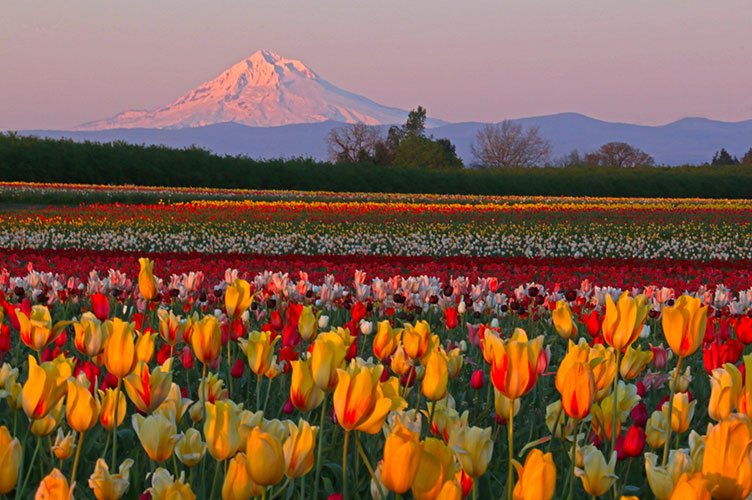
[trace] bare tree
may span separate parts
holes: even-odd
[[[626,143],[620,142],[610,142],[602,146],[596,151],[585,155],[585,162],[592,165],[625,168],[633,168],[639,166],[649,166],[654,164],[653,157],[637,148]]]
[[[327,148],[329,156],[332,161],[337,163],[344,162],[353,162],[366,161],[373,157],[375,145],[380,139],[379,131],[377,127],[372,127],[360,122],[331,129],[327,137]]]
[[[472,146],[472,154],[480,165],[488,167],[509,167],[516,166],[527,167],[541,165],[547,161],[551,153],[550,142],[541,136],[538,127],[532,127],[524,129],[522,125],[507,120],[497,124],[487,124],[477,133],[475,142]]]

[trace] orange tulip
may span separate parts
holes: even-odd
[[[137,361],[141,361],[148,363],[152,360],[155,350],[155,341],[157,334],[148,331],[146,332],[137,332],[136,337],[135,345]]]
[[[68,482],[59,469],[55,468],[47,476],[43,478],[39,485],[35,495],[35,499],[54,499],[67,500],[72,498],[72,493],[73,487],[69,486]]]
[[[402,332],[402,342],[406,355],[413,360],[422,358],[427,351],[429,346],[431,334],[430,327],[427,321],[421,320],[414,325],[406,324]]]
[[[21,398],[24,411],[30,419],[41,419],[48,415],[66,393],[66,380],[62,378],[57,366],[50,362],[45,362],[39,365],[33,356],[28,356],[29,373],[28,378],[22,389]]]
[[[318,320],[313,312],[312,306],[303,306],[298,322],[298,329],[303,340],[310,342],[316,336],[318,324]]]
[[[104,350],[104,360],[107,370],[120,380],[124,379],[128,375],[133,371],[138,360],[136,355],[136,351],[133,333],[135,327],[135,323],[127,323],[118,318],[115,318],[104,323],[107,334]]]
[[[347,370],[338,369],[338,380],[334,394],[334,409],[339,423],[346,431],[357,430],[372,434],[379,432],[388,414],[392,408],[392,400],[385,395],[379,381],[383,370],[383,365],[367,366],[353,360]]]
[[[215,316],[207,315],[202,318],[198,323],[193,325],[193,329],[191,335],[191,344],[195,355],[203,365],[210,365],[216,360],[220,353],[221,345],[221,328],[219,322]]]
[[[290,400],[295,407],[302,412],[307,413],[318,407],[324,399],[325,394],[315,383],[311,369],[311,360],[310,359],[302,359],[291,362],[292,369],[290,389]]]
[[[69,379],[67,383],[66,420],[71,428],[80,433],[86,432],[93,428],[97,423],[101,406],[99,401],[90,394],[89,387],[89,383],[84,374],[81,374],[78,379]]]
[[[225,460],[236,453],[240,445],[239,429],[240,421],[240,408],[231,401],[227,400],[214,403],[206,403],[206,412],[207,416],[204,425],[204,434],[208,451],[216,460],[221,461]]]
[[[589,365],[580,362],[573,365],[569,368],[563,378],[561,391],[562,405],[564,410],[569,417],[577,420],[581,420],[589,414],[595,397],[595,385],[593,375]]]
[[[227,473],[222,488],[222,500],[246,500],[252,497],[260,497],[266,489],[253,482],[248,472],[248,461],[245,453],[237,453],[229,462],[227,469]]]
[[[258,427],[253,429],[246,445],[246,455],[253,458],[246,462],[248,474],[253,482],[262,486],[269,486],[274,485],[280,482],[284,474],[285,468],[284,453],[281,445],[278,440],[273,434],[265,432]]]
[[[393,354],[399,344],[401,337],[402,329],[393,329],[389,321],[388,320],[384,320],[378,323],[377,333],[374,337],[372,346],[374,355],[381,361],[383,361]]]
[[[633,299],[628,293],[624,291],[615,304],[610,295],[606,294],[606,313],[603,320],[602,328],[604,338],[608,344],[619,351],[623,351],[637,339],[642,330],[648,311],[648,306],[644,295],[639,295]]]
[[[734,414],[714,426],[707,434],[705,440],[705,447],[702,465],[702,473],[708,484],[708,489],[713,492],[713,497],[721,499],[746,498],[752,491],[752,461],[749,456],[752,445],[752,424],[746,416]]]
[[[572,316],[572,312],[567,302],[563,300],[561,300],[556,303],[556,307],[552,313],[552,320],[556,331],[563,339],[571,339],[577,335],[577,327],[573,321]]]
[[[127,409],[127,402],[122,391],[117,391],[109,388],[104,391],[98,391],[101,402],[101,406],[99,418],[101,426],[108,431],[121,424],[125,417]],[[115,412],[117,406],[117,416]]]
[[[538,499],[545,500],[550,500],[553,496],[555,492],[556,478],[556,467],[551,453],[544,453],[535,448],[530,451],[525,460],[524,467],[514,460],[513,464],[518,474],[518,480],[513,491],[514,500]]]
[[[225,290],[225,306],[228,316],[233,319],[239,318],[250,307],[253,297],[251,290],[251,286],[248,281],[241,279],[237,279]]]
[[[311,354],[311,367],[314,378],[318,387],[325,392],[331,392],[337,385],[337,370],[344,366],[346,353],[351,341],[349,334],[344,335],[338,332],[326,332],[318,335],[314,344]]]
[[[47,307],[43,305],[33,305],[29,316],[19,309],[16,314],[19,324],[19,331],[22,342],[30,348],[38,352],[42,350],[59,335],[63,328],[71,323],[70,321],[58,322],[53,326],[51,316]]]
[[[448,365],[444,354],[439,352],[433,352],[428,356],[425,364],[426,368],[421,385],[422,393],[428,400],[435,401],[442,399],[446,396],[448,380]]]
[[[453,450],[441,440],[433,438],[425,438],[419,465],[412,483],[412,489],[413,497],[417,500],[437,499],[446,482],[453,479],[455,475],[455,458]]]
[[[90,312],[86,312],[82,316],[81,320],[73,324],[75,333],[74,344],[81,353],[89,357],[93,358],[102,353],[104,341],[104,336],[101,323],[94,314]]]
[[[164,342],[174,348],[178,343],[182,342],[185,329],[187,325],[187,321],[180,316],[176,316],[172,311],[168,311],[163,309],[158,309],[157,314],[159,321],[159,333]]]
[[[7,494],[15,488],[18,481],[19,470],[22,454],[22,448],[20,442],[17,438],[13,438],[5,426],[0,426],[0,495]]]
[[[151,413],[165,401],[171,389],[172,383],[172,374],[167,366],[150,371],[148,366],[144,361],[140,361],[133,372],[124,379],[125,388],[129,398],[140,411],[146,414]]]
[[[415,479],[423,454],[423,446],[419,441],[418,435],[408,430],[397,420],[386,441],[384,448],[384,460],[381,471],[381,478],[385,487],[397,494],[404,494],[410,489]]]
[[[517,328],[510,339],[503,341],[498,337],[491,335],[485,337],[484,342],[488,343],[493,359],[491,371],[491,379],[495,388],[509,399],[513,400],[523,396],[534,386],[537,379],[537,364],[543,341],[543,335],[529,341],[523,330]]]
[[[141,296],[148,301],[154,300],[158,295],[157,283],[153,273],[153,268],[154,262],[147,258],[139,258],[140,270],[138,277],[138,285]]]
[[[675,354],[682,358],[691,355],[701,346],[707,324],[707,306],[702,306],[702,300],[688,295],[683,295],[676,301],[674,306],[667,306],[662,309],[662,326],[667,342]]]
[[[262,332],[256,331],[252,331],[249,335],[248,339],[240,339],[241,348],[245,352],[250,369],[258,376],[264,375],[271,367],[274,360],[274,346],[282,337],[278,336],[271,341],[271,332],[267,331]]]
[[[298,478],[308,473],[312,468],[314,464],[314,453],[316,437],[318,431],[318,427],[311,426],[306,420],[300,419],[297,426],[291,422],[287,421],[289,436],[285,441],[283,445],[283,450],[285,461],[285,475],[290,478]]]

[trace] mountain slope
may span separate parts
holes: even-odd
[[[257,51],[246,59],[237,63],[215,78],[200,85],[166,106],[148,111],[126,111],[108,119],[91,122],[81,125],[80,130],[97,130],[123,128],[174,128],[197,127],[226,122],[233,122],[251,126],[275,126],[291,124],[322,122],[330,120],[349,123],[362,122],[372,125],[403,123],[407,115],[406,111],[381,105],[366,98],[341,89],[321,78],[301,61],[285,58],[270,51]]]
[[[653,155],[658,164],[676,165],[709,162],[715,152],[724,146],[732,155],[741,156],[752,146],[752,120],[733,123],[694,118],[685,119],[662,126],[650,126],[605,122],[574,113],[524,118],[517,121],[527,126],[539,126],[542,135],[551,141],[554,157],[564,155],[575,149],[582,153],[592,151],[608,141],[621,141],[630,143]],[[80,141],[87,140],[103,142],[119,140],[137,144],[162,144],[173,147],[186,147],[195,145],[209,149],[219,154],[246,155],[257,158],[270,158],[307,156],[326,160],[326,137],[331,128],[343,125],[339,122],[327,121],[318,123],[289,125],[276,127],[250,127],[234,123],[228,123],[181,129],[145,129],[141,128],[92,131],[23,131],[24,134],[56,138],[65,137]],[[456,145],[458,153],[469,166],[473,161],[470,149],[473,139],[483,123],[458,123],[427,129],[436,138],[447,137]],[[385,126],[380,131],[385,135]]]

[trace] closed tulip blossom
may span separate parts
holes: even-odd
[[[311,359],[294,360],[291,364],[292,368],[290,383],[290,400],[294,407],[305,413],[309,412],[318,407],[324,399],[325,393],[316,385],[311,368]]]
[[[120,466],[116,474],[110,473],[109,468],[104,459],[100,458],[96,462],[94,471],[88,480],[89,487],[93,492],[97,500],[118,500],[124,496],[128,489],[130,484],[130,470],[134,463],[133,459],[126,459]]]
[[[318,328],[318,320],[313,312],[312,306],[303,306],[300,316],[298,319],[298,330],[302,339],[308,342],[312,341],[316,336]]]
[[[281,337],[277,336],[273,341],[271,338],[271,332],[267,331],[262,332],[254,331],[249,334],[248,339],[241,339],[241,347],[245,352],[250,369],[258,376],[263,376],[270,368],[273,361],[274,347]]]
[[[414,360],[422,358],[427,351],[430,343],[431,331],[428,322],[423,320],[415,323],[414,325],[406,324],[402,332],[402,341],[406,355],[410,358]]]
[[[179,343],[183,341],[183,336],[188,322],[183,318],[174,314],[172,310],[159,309],[157,312],[159,323],[158,331],[162,340],[173,348]]]
[[[12,491],[17,485],[22,455],[22,447],[20,441],[12,436],[6,426],[0,426],[0,495],[6,494]]]
[[[396,494],[404,494],[410,489],[416,476],[422,455],[423,447],[419,440],[419,436],[406,428],[397,420],[394,427],[386,440],[384,447],[384,460],[381,471],[381,479],[385,487]]]
[[[95,357],[102,353],[105,338],[102,323],[94,314],[88,312],[83,314],[82,318],[77,322],[73,324],[75,333],[74,344],[81,353],[89,357]]]
[[[65,477],[58,468],[54,468],[48,475],[43,478],[38,487],[35,496],[36,499],[72,499],[72,496],[74,485],[70,485]]]
[[[670,411],[668,403],[664,403],[662,410],[667,421],[669,420],[669,416],[668,412],[671,411],[671,416],[670,420],[672,430],[679,434],[686,432],[689,428],[692,419],[697,401],[689,402],[687,393],[676,393],[673,397],[673,404]]]
[[[440,352],[434,352],[428,356],[425,364],[426,368],[424,376],[421,384],[421,388],[424,396],[431,401],[436,401],[444,398],[447,392],[448,376],[448,365],[444,354]]]
[[[248,472],[247,458],[244,453],[239,453],[229,460],[226,474],[222,489],[222,500],[246,500],[251,497],[260,497],[266,489],[253,482]]]
[[[662,323],[664,334],[669,345],[674,353],[681,358],[691,355],[701,346],[707,325],[707,306],[702,306],[702,302],[699,298],[695,298],[688,295],[682,295],[676,302],[674,306],[665,306],[662,313]]]
[[[155,352],[155,342],[157,334],[150,331],[143,332],[137,332],[135,343],[137,361],[148,363],[151,362]]]
[[[251,305],[253,297],[250,283],[242,279],[236,279],[225,291],[225,308],[229,317],[233,319],[239,318]]]
[[[337,370],[344,367],[346,352],[350,344],[349,333],[346,337],[336,332],[327,332],[318,335],[311,351],[311,367],[313,376],[317,385],[322,391],[329,392],[333,391],[337,385]]]
[[[53,327],[52,319],[49,309],[43,305],[33,305],[29,316],[19,309],[16,314],[19,324],[19,332],[21,341],[27,346],[33,350],[39,352],[55,339],[63,327],[71,322],[58,323]]]
[[[282,446],[285,460],[285,475],[289,478],[298,478],[308,473],[312,468],[314,464],[314,455],[316,436],[319,428],[310,425],[306,420],[300,419],[297,426],[287,420],[287,424],[289,435]]]
[[[103,428],[109,431],[121,424],[125,417],[127,409],[127,402],[124,393],[109,388],[104,391],[100,390],[98,392],[101,404],[99,421]]]
[[[71,428],[80,433],[84,433],[90,430],[97,424],[101,406],[99,400],[93,397],[89,389],[89,381],[82,375],[77,379],[69,379],[67,383],[66,420]]]
[[[411,488],[413,496],[416,500],[433,499],[442,494],[445,484],[453,480],[456,473],[455,466],[456,461],[453,450],[445,444],[441,439],[429,438],[424,439],[422,452],[417,471],[414,477]],[[449,494],[449,490],[443,494]]]
[[[45,362],[40,365],[33,356],[28,356],[29,375],[27,380],[24,384],[21,395],[23,410],[30,419],[40,419],[48,415],[66,393],[67,385],[56,365],[50,362]]]
[[[136,353],[136,349],[134,335],[135,323],[127,323],[118,318],[114,318],[104,323],[104,326],[107,333],[107,337],[104,348],[104,360],[107,371],[119,380],[123,379],[133,371],[138,361]]]
[[[213,363],[220,354],[221,344],[221,328],[219,322],[215,316],[207,315],[202,318],[197,324],[193,325],[191,336],[191,344],[194,354],[203,365],[209,365]]]
[[[631,380],[637,378],[647,367],[651,362],[654,355],[652,351],[644,351],[640,349],[634,349],[629,345],[621,361],[620,372],[621,377],[625,380]]]
[[[347,370],[338,369],[338,380],[334,394],[334,408],[338,423],[347,431],[356,430],[372,434],[379,432],[388,414],[392,409],[392,400],[385,394],[380,382],[383,366],[379,365],[371,367],[359,364],[354,359]]]
[[[586,417],[589,413],[595,397],[595,385],[592,372],[588,364],[584,363],[576,363],[568,368],[567,372],[563,377],[561,384],[561,389],[562,405],[565,412],[569,417],[577,420],[581,420]]]
[[[529,341],[525,332],[518,329],[513,334],[511,338],[505,341],[495,336],[487,336],[485,339],[488,343],[492,356],[491,379],[496,389],[510,399],[516,399],[522,396],[532,389],[537,379],[537,364],[543,341],[543,335]]]
[[[372,347],[374,355],[381,361],[383,361],[393,354],[399,344],[401,339],[402,329],[397,329],[393,328],[388,320],[383,320],[378,323],[376,335],[374,337]]]
[[[710,399],[708,403],[708,414],[711,419],[718,421],[725,419],[731,414],[733,410],[744,390],[742,376],[738,368],[734,364],[727,363],[721,368],[714,369],[710,378],[711,390]]]
[[[138,277],[138,286],[140,294],[145,300],[150,301],[155,300],[158,296],[157,282],[153,274],[153,268],[154,262],[147,258],[139,258],[140,271]]]
[[[554,311],[552,311],[552,320],[556,331],[558,335],[565,339],[571,339],[577,335],[577,327],[572,318],[572,312],[567,302],[562,300],[557,302]]]
[[[648,306],[644,296],[640,295],[634,298],[630,297],[628,292],[624,292],[615,304],[610,295],[606,295],[606,313],[602,324],[603,336],[608,344],[620,352],[632,344],[639,336],[648,313]]]
[[[240,445],[239,429],[240,421],[240,409],[234,402],[229,401],[219,401],[215,403],[206,402],[206,420],[204,424],[204,434],[206,441],[208,451],[216,460],[221,461],[225,460],[236,453]]]
[[[261,486],[271,486],[279,483],[284,475],[285,469],[285,458],[282,446],[274,435],[264,431],[257,427],[252,430],[246,445],[246,455],[253,458],[247,460],[246,465],[248,474],[253,482]]]
[[[521,500],[534,499],[549,500],[554,497],[556,482],[556,477],[557,473],[552,453],[544,453],[535,447],[528,454],[525,460],[524,466],[515,461],[513,463],[518,475],[518,479],[513,492],[513,496],[514,500]]]

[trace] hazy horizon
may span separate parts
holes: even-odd
[[[149,109],[164,105],[261,48],[304,62],[330,83],[388,106],[409,109],[422,104],[432,116],[451,122],[487,121],[573,112],[608,121],[658,125],[692,116],[727,121],[752,119],[751,66],[752,3],[736,0],[726,2],[667,0],[658,3],[644,0],[617,4],[586,0],[567,2],[536,0],[524,3],[428,1],[370,3],[323,1],[312,4],[300,0],[282,5],[266,0],[253,3],[231,0],[218,5],[189,0],[153,3],[142,0],[116,5],[88,0],[70,0],[64,4],[11,0],[3,4],[4,15],[0,20],[0,109],[0,129],[64,129],[133,109]]]

